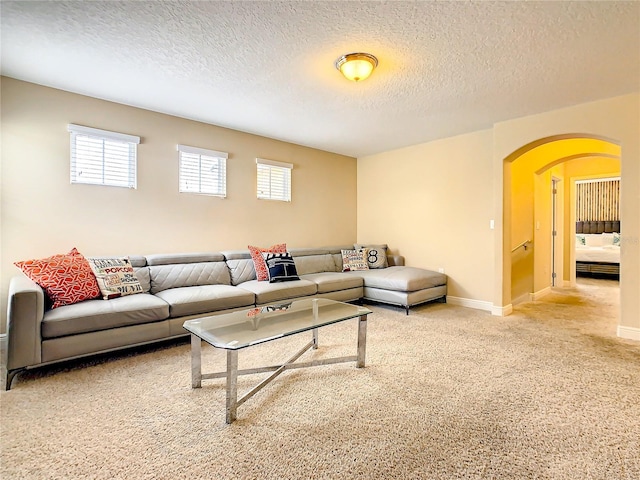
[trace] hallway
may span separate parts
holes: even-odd
[[[576,288],[568,288],[554,287],[551,293],[536,301],[525,302],[514,306],[514,312],[536,319],[541,322],[548,322],[561,323],[567,329],[595,337],[613,337],[623,342],[638,343],[617,337],[617,328],[619,320],[620,304],[620,292],[618,280],[585,277],[578,277]]]

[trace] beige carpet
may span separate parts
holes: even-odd
[[[459,479],[640,479],[640,343],[616,339],[617,295],[615,282],[588,281],[573,290],[556,291],[541,301],[521,304],[510,317],[500,318],[475,310],[441,304],[421,306],[406,316],[402,310],[374,305],[368,328],[367,368],[359,371],[348,363],[287,372],[239,408],[237,423],[224,424],[224,380],[206,381],[201,389],[190,389],[189,344],[181,343],[95,361],[33,372],[17,378],[11,391],[1,393],[1,479],[322,479],[345,478]],[[356,320],[320,330],[320,349],[314,355],[332,356],[355,353]],[[240,367],[282,360],[308,338],[304,335],[262,345],[240,353]],[[209,347],[203,349],[208,370],[224,368],[224,354]],[[251,387],[257,377],[241,377],[241,392]]]

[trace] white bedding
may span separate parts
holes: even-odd
[[[613,263],[620,264],[620,247],[612,245],[596,246],[591,246],[577,245],[575,250],[576,252],[576,261],[583,262],[596,262]]]

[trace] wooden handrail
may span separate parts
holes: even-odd
[[[525,251],[526,250],[527,250],[529,244],[532,243],[531,240],[524,240],[526,241],[522,242],[515,247],[511,250],[512,254],[514,252],[521,247],[523,247]]]

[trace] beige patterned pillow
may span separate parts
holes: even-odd
[[[387,256],[387,245],[356,245],[356,249],[362,251],[366,252],[365,258],[367,261],[370,269],[379,269],[388,267]]]
[[[365,256],[365,252],[358,250],[341,250],[343,266],[342,270],[343,272],[350,271],[354,271],[369,270],[369,266],[366,260]]]
[[[87,258],[89,264],[96,277],[103,299],[107,300],[131,294],[143,293],[143,289],[138,279],[128,258],[122,257],[120,258]]]

